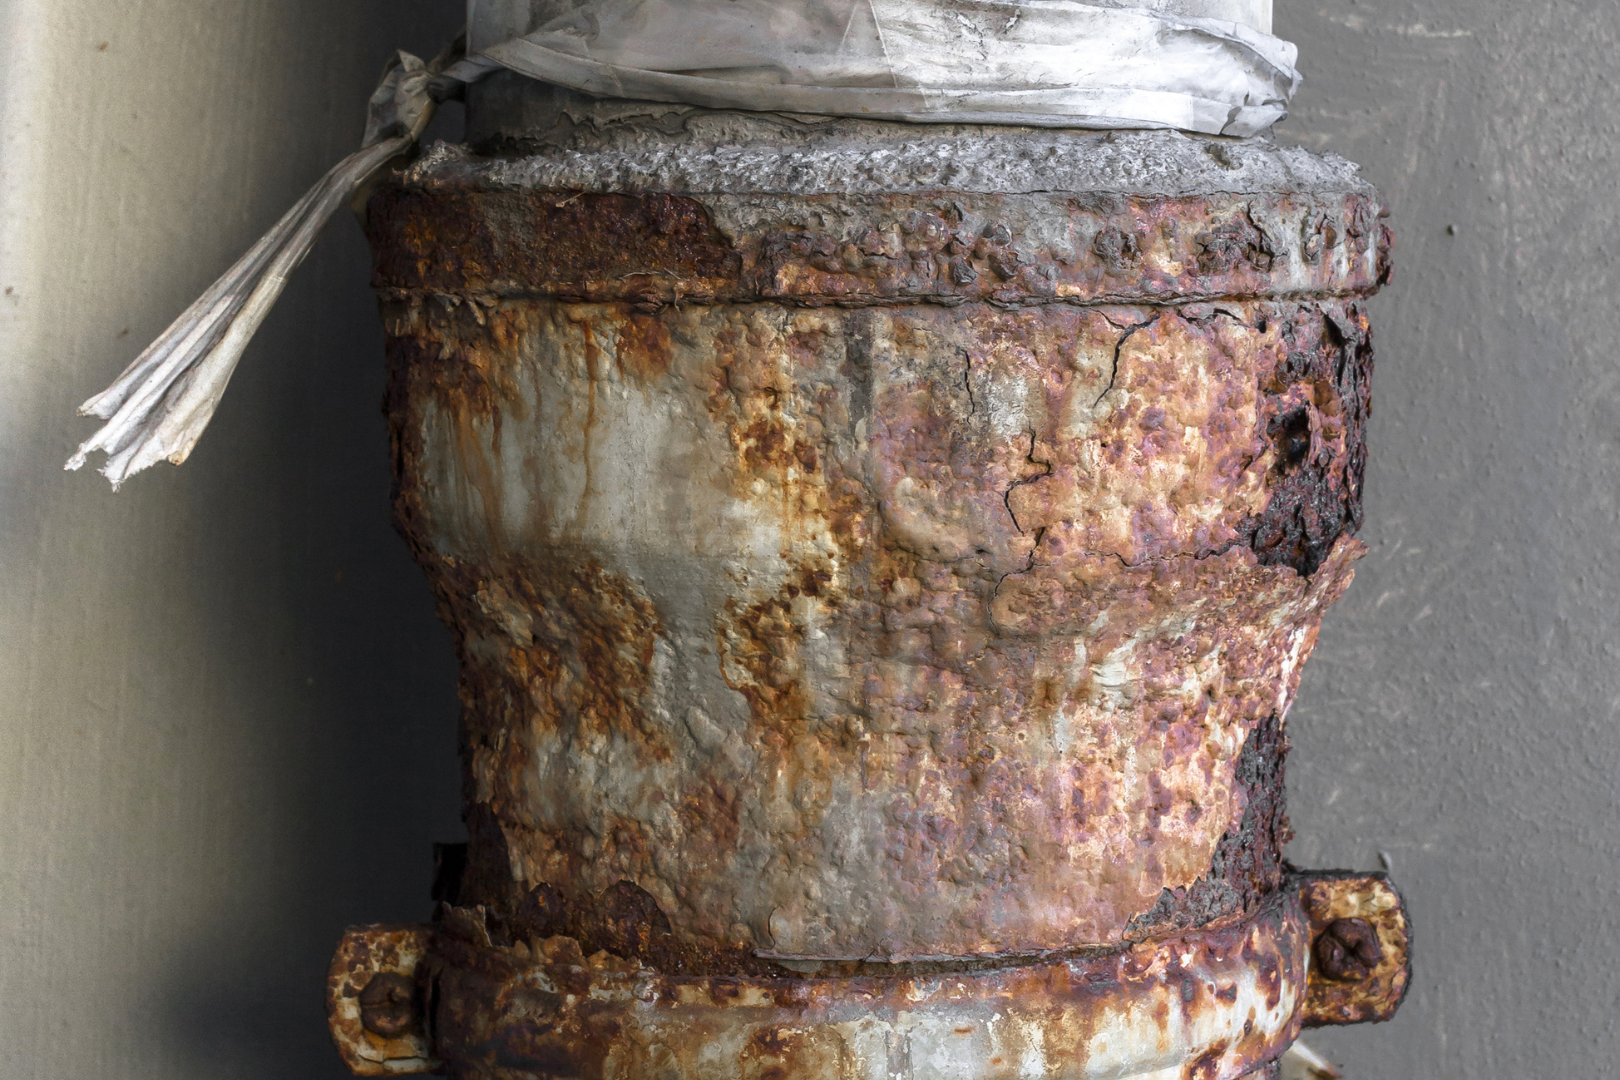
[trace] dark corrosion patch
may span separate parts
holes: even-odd
[[[1134,921],[1126,935],[1133,940],[1149,939],[1256,910],[1282,885],[1284,873],[1283,849],[1293,833],[1286,814],[1285,763],[1289,745],[1281,715],[1273,714],[1260,721],[1247,738],[1237,764],[1236,783],[1248,800],[1241,820],[1223,836],[1218,845],[1208,875],[1188,888],[1164,891],[1154,908]]]
[[[375,284],[382,289],[408,282],[443,291],[589,292],[591,282],[633,298],[641,292],[662,296],[659,280],[677,278],[699,293],[709,292],[713,283],[735,279],[741,266],[737,253],[716,230],[707,209],[695,198],[672,195],[555,194],[530,192],[427,192],[393,187],[377,192],[368,206],[367,230],[375,253]]]
[[[1300,309],[1285,315],[1281,331],[1283,358],[1263,388],[1267,400],[1266,433],[1274,455],[1266,509],[1245,519],[1236,530],[1263,565],[1288,566],[1305,575],[1313,574],[1340,536],[1357,532],[1362,522],[1362,491],[1367,452],[1364,432],[1371,409],[1372,342],[1368,320],[1360,304],[1324,305],[1319,312]]]

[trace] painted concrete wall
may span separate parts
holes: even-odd
[[[457,836],[453,664],[422,584],[388,525],[379,340],[363,245],[351,221],[337,221],[249,353],[223,409],[190,464],[143,475],[115,497],[93,475],[60,473],[60,462],[92,426],[69,416],[357,138],[363,99],[393,44],[432,53],[459,19],[454,0],[143,0],[5,0],[0,18],[0,1075],[24,1080],[339,1077],[320,1012],[323,966],[344,923],[425,915],[430,841]],[[1525,5],[1502,0],[1289,0],[1277,9],[1277,33],[1298,42],[1309,81],[1280,137],[1357,158],[1390,198],[1400,239],[1397,282],[1375,306],[1380,346],[1365,538],[1373,547],[1354,590],[1330,618],[1293,717],[1293,856],[1301,865],[1375,868],[1385,852],[1418,920],[1417,985],[1398,1021],[1314,1037],[1357,1080],[1610,1075],[1620,1051],[1612,961],[1620,886],[1620,614],[1620,381],[1617,288],[1620,6],[1606,0]]]
[[[1379,351],[1363,538],[1372,547],[1347,598],[1330,614],[1291,721],[1290,791],[1297,863],[1375,868],[1386,851],[1416,919],[1416,982],[1402,1014],[1386,1027],[1325,1033],[1315,1041],[1361,1080],[1614,1076],[1620,1069],[1620,972],[1610,943],[1620,937],[1620,549],[1620,200],[1616,199],[1620,162],[1620,5],[1608,0],[1520,3],[1509,0],[1280,1],[1277,32],[1300,43],[1307,82],[1284,136],[1359,160],[1390,201],[1398,237],[1396,282],[1374,306]]]

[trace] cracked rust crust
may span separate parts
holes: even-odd
[[[1281,725],[1324,608],[1348,585],[1358,523],[1369,354],[1364,316],[1355,300],[1218,302],[1175,307],[908,305],[850,310],[731,304],[654,308],[548,300],[411,296],[386,302],[398,517],[459,639],[471,870],[460,894],[529,933],[563,932],[672,972],[716,973],[1019,956],[1139,939],[1253,909],[1279,879]]]
[[[809,305],[1101,303],[1181,303],[1235,298],[1365,296],[1389,279],[1389,237],[1379,204],[1366,193],[1279,193],[1164,196],[1113,193],[744,195],[550,191],[470,184],[461,175],[437,179],[431,175],[383,187],[368,205],[368,229],[376,255],[374,283],[383,294],[428,293],[651,304],[774,301]]]

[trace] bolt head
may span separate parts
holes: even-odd
[[[367,1031],[386,1038],[396,1038],[406,1033],[416,1026],[418,1013],[416,983],[410,978],[397,972],[382,972],[373,977],[358,995],[361,1022]]]
[[[1318,968],[1324,976],[1338,981],[1357,982],[1367,979],[1383,958],[1383,949],[1375,929],[1366,919],[1334,919],[1317,939],[1314,952]]]

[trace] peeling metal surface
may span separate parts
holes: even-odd
[[[427,1031],[419,970],[433,940],[432,928],[415,924],[352,927],[341,941],[328,973],[326,998],[330,1033],[346,1066],[358,1076],[382,1076],[427,1073],[439,1068]],[[379,986],[390,992],[380,995]]]
[[[1411,978],[1410,929],[1401,898],[1385,874],[1361,875],[1348,873],[1303,875],[1300,882],[1302,906],[1309,918],[1313,948],[1312,969],[1303,1008],[1304,1024],[1313,1027],[1390,1020],[1407,993]],[[1376,945],[1370,950],[1362,943],[1362,958],[1373,961],[1364,974],[1352,963],[1325,971],[1321,961],[1323,937],[1351,938],[1359,923],[1372,931]]]
[[[656,1075],[675,1080],[703,1077],[933,1078],[938,1077],[1104,1078],[1125,1077],[1232,1080],[1276,1058],[1298,1033],[1297,1001],[1302,990],[1309,938],[1303,916],[1293,904],[1275,903],[1247,921],[1109,953],[985,971],[826,978],[675,976],[602,952],[587,957],[570,937],[504,942],[490,939],[477,911],[457,909],[443,923],[433,962],[440,1004],[434,1020],[441,1050],[456,1075],[481,1080],[514,1080],[534,1076],[576,1076],[602,1080]]]

